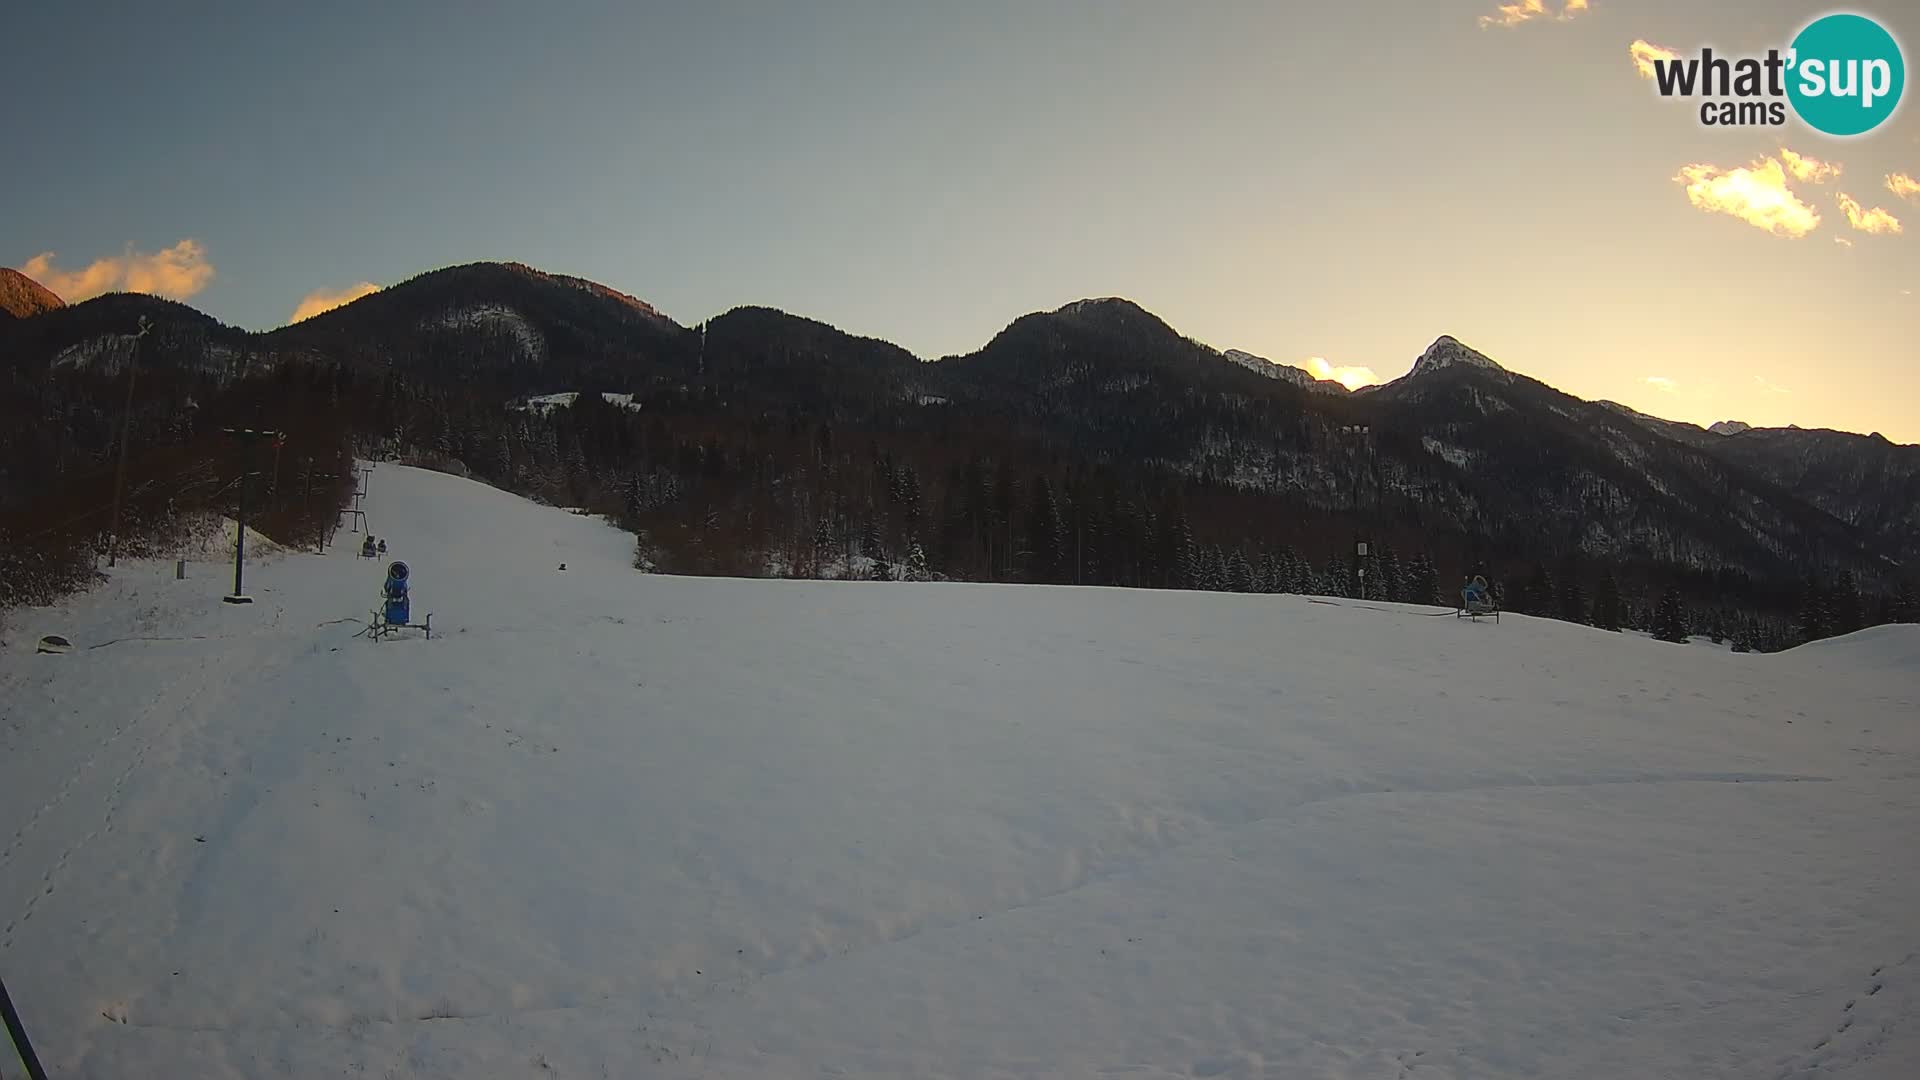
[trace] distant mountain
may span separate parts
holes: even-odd
[[[23,319],[66,306],[62,299],[26,275],[10,268],[0,268],[0,316]]]
[[[892,490],[891,498],[957,498],[943,523],[914,526],[946,547],[948,573],[1016,574],[1035,543],[1018,535],[1059,510],[994,503],[993,483],[1014,483],[1034,499],[1039,477],[1102,477],[1136,533],[1187,515],[1196,534],[1224,545],[1292,545],[1316,559],[1343,557],[1357,531],[1451,564],[1472,556],[1512,568],[1584,560],[1641,576],[1681,575],[1780,605],[1809,571],[1883,584],[1920,560],[1920,449],[1835,433],[1696,427],[1573,397],[1506,368],[1450,335],[1436,338],[1402,377],[1359,394],[1241,351],[1216,352],[1123,297],[1093,298],[1017,317],[976,352],[925,362],[896,346],[768,307],[738,307],[695,327],[682,326],[642,299],[581,279],[510,263],[479,263],[433,271],[269,334],[246,334],[173,302],[125,295],[99,298],[0,327],[0,357],[22,386],[61,373],[110,376],[121,370],[140,317],[154,326],[140,350],[142,368],[219,381],[290,368],[340,371],[335,384],[380,387],[355,406],[363,440],[394,448],[427,448],[505,486],[586,506],[618,489],[626,505],[693,516],[661,534],[714,562],[717,529],[736,547],[759,535],[848,535],[858,502]],[[822,449],[849,436],[870,441],[884,474],[849,490],[848,461]],[[94,420],[80,450],[62,451],[57,433],[26,434],[36,462],[102,454],[111,430]],[[1108,552],[1104,582],[1174,581],[1162,555],[1136,557],[1118,572]],[[78,407],[67,390],[42,389],[20,417],[66,415]],[[655,453],[624,425],[639,425],[675,446],[669,459],[632,456]],[[713,495],[720,474],[742,487]],[[555,426],[530,444],[528,424]]]
[[[1750,430],[1750,426],[1744,422],[1734,420],[1718,421],[1710,426],[1707,430],[1714,434],[1726,436],[1735,435]]]
[[[582,278],[547,273],[516,263],[475,263],[432,271],[287,327],[258,336],[257,347],[273,360],[307,357],[470,381],[487,380],[524,392],[582,389],[584,383],[606,383],[605,389],[624,389],[637,378],[683,370],[698,348],[694,335],[641,300]]]

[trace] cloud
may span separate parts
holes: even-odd
[[[1749,166],[1725,170],[1710,164],[1685,165],[1675,180],[1686,184],[1686,194],[1691,204],[1705,212],[1728,214],[1773,235],[1792,238],[1804,237],[1819,225],[1821,218],[1814,208],[1801,200],[1787,187],[1785,167],[1777,159],[1765,158]]]
[[[1888,190],[1898,196],[1920,202],[1920,181],[1908,174],[1889,174],[1885,181]]]
[[[1833,238],[1836,245],[1848,248],[1854,247],[1854,242],[1850,239],[1837,236]]]
[[[1630,55],[1641,77],[1651,80],[1656,77],[1655,60],[1678,60],[1680,54],[1674,50],[1640,39],[1634,41],[1629,47]]]
[[[1785,395],[1791,393],[1787,389],[1759,375],[1754,375],[1754,381],[1765,393],[1776,395]]]
[[[1556,21],[1569,21],[1590,10],[1590,0],[1568,0],[1557,14],[1542,0],[1518,0],[1518,2],[1499,6],[1496,14],[1479,16],[1478,23],[1482,28],[1496,27],[1511,27],[1542,18],[1550,18]]]
[[[1371,368],[1363,366],[1333,366],[1325,358],[1316,356],[1308,358],[1303,367],[1317,379],[1336,381],[1350,390],[1368,385],[1379,384],[1382,380]]]
[[[349,303],[379,290],[380,286],[365,281],[338,290],[324,288],[311,292],[302,299],[288,320],[289,325],[296,323]]]
[[[1875,235],[1900,234],[1903,230],[1901,222],[1889,212],[1881,208],[1867,210],[1847,194],[1840,192],[1835,200],[1845,214],[1850,224],[1855,230]]]
[[[1642,378],[1642,382],[1664,393],[1676,393],[1679,384],[1673,379],[1662,376],[1649,376]]]
[[[1789,149],[1781,148],[1781,159],[1789,173],[1798,181],[1818,184],[1841,175],[1842,170],[1841,166],[1800,155]]]
[[[215,269],[200,243],[186,238],[169,248],[153,253],[137,253],[129,246],[123,255],[100,259],[79,270],[64,270],[54,266],[56,252],[43,252],[26,261],[20,270],[72,304],[110,292],[135,292],[184,300],[203,290],[215,278]]]

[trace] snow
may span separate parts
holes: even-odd
[[[544,415],[550,413],[556,408],[569,408],[578,400],[579,391],[568,391],[543,395],[531,396],[521,401],[510,403],[508,409],[515,411],[528,411]],[[631,393],[602,392],[601,397],[607,403],[637,411],[643,406],[634,400],[635,395]]]
[[[1470,468],[1475,457],[1474,453],[1464,448],[1444,442],[1430,435],[1422,435],[1422,446],[1428,452],[1437,456],[1460,468]]]
[[[1344,385],[1334,381],[1317,379],[1310,373],[1303,369],[1275,361],[1237,349],[1228,349],[1219,355],[1226,360],[1263,376],[1289,382],[1307,389],[1333,394],[1344,394],[1348,392]]]
[[[539,329],[523,315],[509,307],[492,304],[477,304],[444,312],[434,323],[440,328],[458,330],[480,330],[506,334],[514,338],[522,358],[531,363],[537,364],[546,358],[545,340]]]
[[[1917,628],[1888,627],[1769,657],[1671,645],[1516,615],[1475,625],[1419,608],[1286,597],[983,585],[685,579],[636,573],[630,535],[454,477],[386,464],[370,477],[370,525],[413,570],[415,613],[434,612],[435,637],[374,643],[351,636],[372,607],[384,563],[354,559],[351,533],[325,556],[290,552],[247,573],[253,606],[225,607],[217,565],[125,564],[102,589],[61,608],[10,612],[0,657],[0,970],[54,1076],[820,1076],[1787,1077],[1906,1078],[1920,1070],[1920,861],[1920,678]],[[32,653],[49,631],[74,639],[70,655]]]

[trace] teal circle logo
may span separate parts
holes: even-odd
[[[1794,109],[1804,123],[1825,134],[1843,137],[1865,134],[1887,121],[1897,109],[1905,86],[1905,62],[1897,40],[1875,20],[1857,14],[1843,13],[1824,16],[1805,27],[1791,43],[1788,95]]]

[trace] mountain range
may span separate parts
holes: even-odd
[[[1689,425],[1655,418],[1613,403],[1584,401],[1514,372],[1451,336],[1439,336],[1400,379],[1355,391],[1237,350],[1219,351],[1188,338],[1128,299],[1099,297],[1019,317],[974,353],[927,362],[894,345],[766,307],[739,307],[693,328],[677,324],[643,301],[597,283],[510,263],[479,263],[432,271],[289,327],[250,334],[175,302],[128,293],[51,306],[18,274],[0,278],[12,318],[0,321],[0,359],[18,386],[114,378],[132,353],[130,332],[143,316],[153,327],[139,349],[141,367],[220,384],[295,367],[335,367],[361,380],[400,381],[459,422],[439,443],[473,443],[470,427],[533,422],[507,406],[537,394],[628,394],[637,418],[755,447],[769,425],[828,427],[885,443],[929,471],[973,454],[1059,477],[1061,468],[1127,475],[1131,488],[1172,491],[1193,514],[1195,530],[1228,544],[1238,535],[1335,556],[1359,532],[1443,559],[1487,559],[1515,567],[1585,560],[1654,578],[1678,575],[1705,592],[1732,590],[1779,608],[1806,578],[1844,573],[1887,588],[1920,562],[1920,448],[1837,431]]]

